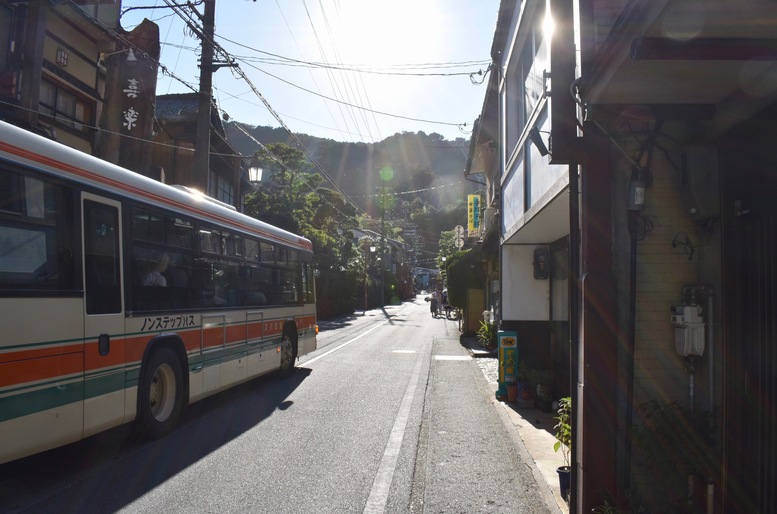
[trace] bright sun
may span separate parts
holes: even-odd
[[[337,20],[329,20],[332,25],[338,51],[342,59],[350,64],[398,64],[428,62],[439,45],[439,14],[433,1],[405,0],[378,1],[372,0],[341,0],[337,13]]]

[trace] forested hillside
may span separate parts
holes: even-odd
[[[389,186],[403,201],[411,202],[417,197],[438,209],[459,203],[477,189],[477,185],[466,180],[463,175],[466,163],[469,140],[462,137],[452,141],[444,139],[440,134],[419,132],[395,134],[377,143],[346,143],[300,134],[296,136],[326,172],[351,199],[363,210],[375,214],[373,198],[380,190],[381,184],[378,171],[386,165],[394,169],[394,178]],[[262,144],[284,143],[292,147],[298,147],[283,128],[241,126]],[[258,148],[256,143],[235,126],[235,121],[227,124],[228,137],[238,152],[244,155],[252,155]]]
[[[247,194],[244,207],[247,214],[309,238],[315,249],[314,264],[317,270],[318,314],[322,319],[353,312],[355,298],[371,298],[374,305],[406,300],[411,296],[418,269],[438,269],[443,234],[450,234],[455,226],[467,224],[466,196],[482,186],[464,178],[468,142],[463,138],[448,142],[438,134],[413,133],[395,134],[378,143],[343,143],[300,134],[295,136],[299,144],[282,129],[238,125],[234,122],[227,125],[228,137],[237,151],[246,156],[256,155],[257,163],[272,177]],[[380,258],[372,257],[368,249],[380,241],[390,266],[377,270]],[[331,178],[337,187],[327,183]]]

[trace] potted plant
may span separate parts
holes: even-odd
[[[495,324],[489,323],[483,320],[480,320],[480,327],[477,332],[477,337],[478,341],[483,348],[490,351],[496,349],[497,345],[497,333]]]
[[[562,497],[568,501],[568,497],[570,486],[570,475],[571,471],[569,458],[572,446],[572,435],[570,422],[571,418],[571,397],[560,398],[556,419],[557,423],[554,427],[556,431],[555,436],[557,440],[553,447],[555,452],[562,451],[564,461],[564,465],[556,469],[559,477],[560,492]]]

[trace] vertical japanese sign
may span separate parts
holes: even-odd
[[[144,73],[148,73],[148,67],[143,63],[139,63],[133,49],[127,49],[126,53],[117,55],[120,67],[118,90],[121,108],[119,112],[120,134],[122,135],[119,156],[119,165],[141,172],[142,166],[139,157],[143,154],[139,143],[147,137],[145,118],[149,116],[147,107],[149,103],[149,91],[144,91],[142,86]]]
[[[111,57],[118,66],[117,80],[113,90],[114,98],[118,100],[117,106],[109,111],[115,118],[110,125],[116,127],[121,137],[118,155],[118,163],[122,166],[148,176],[151,171],[151,150],[149,141],[152,137],[159,49],[158,26],[145,19],[142,24],[135,28],[128,39],[130,43],[125,50]]]
[[[468,196],[468,232],[470,237],[476,236],[480,236],[480,195],[474,194]]]
[[[131,135],[140,130],[137,126],[140,113],[140,108],[138,104],[139,88],[139,81],[136,75],[136,67],[125,66],[123,77],[123,88],[121,91],[124,99],[122,104],[125,108],[122,113],[122,122],[123,132]],[[131,48],[128,52],[132,53]]]

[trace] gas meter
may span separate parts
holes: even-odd
[[[671,321],[675,328],[675,344],[677,353],[682,357],[695,356],[701,356],[704,351],[704,321],[701,315],[702,311],[701,306],[697,305],[676,305],[671,307]]]

